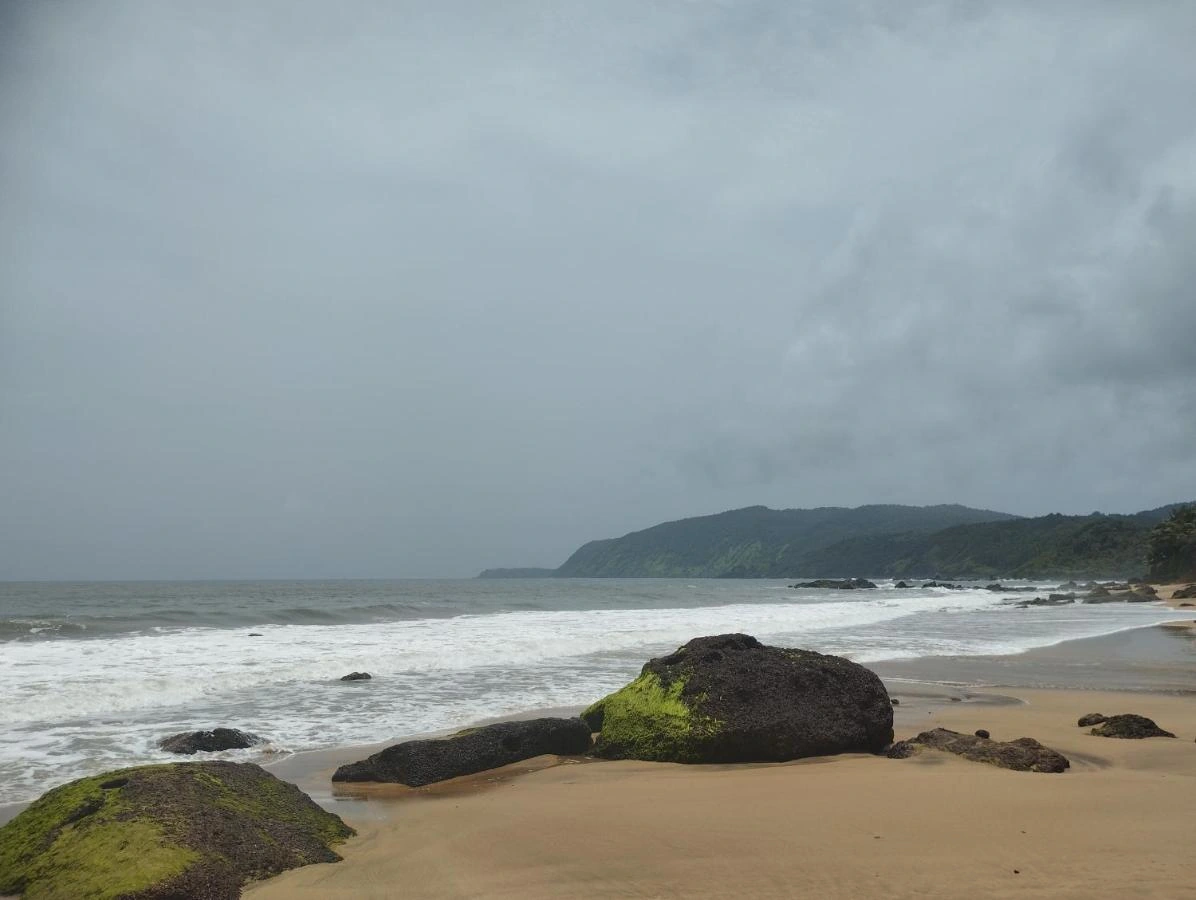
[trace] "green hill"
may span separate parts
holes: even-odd
[[[778,510],[757,506],[662,524],[618,538],[593,541],[579,548],[556,572],[561,577],[787,577],[798,574],[819,575],[804,565],[809,554],[849,539],[906,533],[929,533],[960,525],[1016,519],[1008,514],[953,505],[918,507],[891,505],[872,505],[852,509],[836,507]]]

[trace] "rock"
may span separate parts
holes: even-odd
[[[1081,717],[1077,722],[1077,727],[1088,727],[1099,724],[1106,721],[1107,717],[1099,713],[1090,713]]]
[[[890,698],[890,701],[891,705],[895,706],[900,705],[900,701],[898,698],[892,697],[894,698]]]
[[[184,898],[235,900],[245,883],[308,864],[340,861],[331,847],[355,833],[335,815],[324,811],[294,785],[281,781],[255,764],[212,761],[140,766],[77,780],[48,792],[0,830],[0,895],[21,894],[31,898],[124,898],[140,900],[178,900]]]
[[[1178,608],[1185,608],[1192,607],[1194,604],[1187,602],[1183,602],[1178,604]]]
[[[809,588],[850,590],[857,589],[873,589],[878,588],[876,584],[865,579],[855,578],[845,580],[823,579],[791,585],[791,589],[805,589]]]
[[[1047,598],[1037,597],[1030,600],[1020,601],[1013,605],[1019,608],[1054,606],[1058,606],[1072,604],[1075,598],[1075,594],[1062,594],[1052,593]]]
[[[591,706],[583,715],[601,733],[593,751],[597,756],[692,763],[778,761],[848,752],[879,753],[892,739],[893,705],[883,684],[873,672],[846,659],[805,650],[767,647],[749,635],[730,634],[693,639],[672,654],[648,661],[635,681]]]
[[[1073,580],[1072,580],[1059,585],[1057,589],[1061,591],[1075,591],[1082,587]]]
[[[1196,599],[1196,584],[1190,584],[1182,588],[1175,590],[1172,595],[1172,599]]]
[[[244,749],[264,742],[263,739],[253,734],[234,729],[219,727],[211,730],[181,733],[161,739],[158,743],[159,748],[168,752],[185,755],[192,755],[198,752],[215,752],[232,749]]]
[[[341,681],[350,681],[371,680],[372,676],[367,672],[360,672],[354,671],[340,678]]]
[[[902,589],[908,589],[914,587],[903,580],[895,583],[895,588]]]
[[[247,636],[254,637],[259,637],[263,636],[263,633],[252,632],[247,634]]]
[[[1147,593],[1138,588],[1125,594],[1125,601],[1129,603],[1152,602],[1158,599],[1156,595]]]
[[[979,729],[974,732],[974,736],[986,739],[990,739],[990,734],[987,730],[983,729]]]
[[[1097,585],[1090,590],[1086,595],[1086,599],[1095,599],[1109,597],[1110,593],[1106,588],[1100,585]]]
[[[1162,737],[1175,738],[1174,734],[1159,728],[1155,722],[1149,718],[1134,714],[1122,714],[1109,717],[1095,727],[1090,730],[1090,734],[1100,736],[1113,738],[1138,739],[1153,737]]]
[[[541,718],[527,721],[505,722],[467,729],[445,738],[404,742],[387,748],[361,761],[340,766],[331,779],[335,782],[391,782],[416,787],[495,768],[544,754],[573,755],[585,753],[591,748],[591,729],[581,718]]]
[[[959,755],[967,759],[1017,771],[1060,773],[1070,767],[1069,760],[1060,753],[1044,746],[1034,739],[1024,737],[1008,742],[993,741],[982,735],[968,735],[937,727],[908,740],[895,743],[886,753],[890,758],[903,759],[927,749],[941,750]]]

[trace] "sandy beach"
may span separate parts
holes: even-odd
[[[852,754],[771,765],[701,766],[543,758],[419,791],[383,785],[332,790],[326,778],[345,753],[309,758],[284,772],[356,827],[360,835],[343,846],[344,862],[295,870],[246,890],[253,899],[301,898],[842,897],[995,898],[1196,897],[1189,861],[1192,811],[1196,803],[1196,637],[1190,628],[1158,627],[1003,658],[943,659],[876,666],[901,704],[895,708],[897,739],[937,726],[967,732],[984,727],[999,741],[1031,736],[1071,758],[1071,770],[1061,775],[1013,772],[932,752],[905,761]],[[1091,735],[1075,721],[1087,712],[1144,714],[1178,737],[1120,741]],[[1059,682],[1068,689],[1028,687]]]

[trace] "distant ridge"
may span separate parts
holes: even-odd
[[[557,570],[548,568],[530,567],[516,567],[514,568],[493,568],[482,571],[477,577],[483,579],[512,579],[545,578],[557,576]]]
[[[832,507],[774,510],[760,505],[710,515],[667,522],[617,538],[592,541],[580,547],[555,573],[564,577],[788,577],[800,574],[815,576],[840,574],[809,569],[811,554],[849,539],[902,534],[927,534],[956,526],[1018,519],[1010,514],[952,504],[922,507],[891,505],[872,505],[853,508]]]

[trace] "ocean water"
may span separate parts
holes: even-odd
[[[876,591],[794,590],[777,581],[619,579],[603,580],[526,580],[0,584],[0,803],[28,800],[66,780],[120,766],[178,758],[155,749],[157,739],[182,730],[228,726],[255,732],[268,743],[223,757],[259,761],[286,753],[399,739],[531,709],[587,704],[632,678],[646,660],[699,635],[740,631],[772,643],[846,655],[860,662],[938,656],[1009,654],[1191,616],[1152,604],[1113,604],[1017,609],[1007,604],[1011,596],[982,589],[896,589],[887,581]],[[341,682],[340,676],[360,669],[373,674],[371,681]]]

